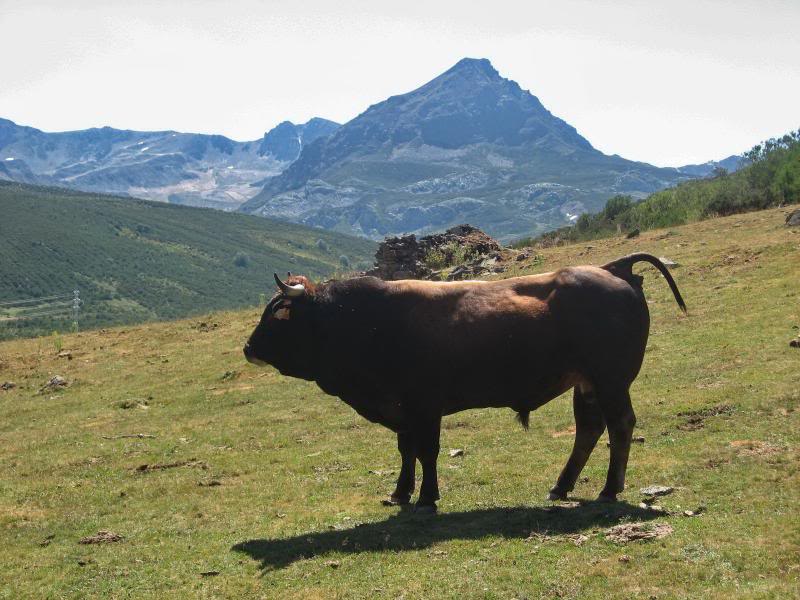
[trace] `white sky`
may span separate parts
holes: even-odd
[[[256,139],[281,120],[300,122],[317,115],[344,123],[378,101],[418,87],[465,56],[489,58],[501,74],[533,92],[551,112],[567,121],[600,150],[663,166],[702,162],[746,150],[758,141],[800,127],[800,0],[766,0],[614,2],[467,1],[238,1],[0,0],[0,116],[51,132],[106,125],[139,130],[175,129],[182,131],[220,133],[239,140]]]

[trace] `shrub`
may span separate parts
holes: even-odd
[[[240,251],[236,253],[233,262],[236,267],[245,268],[249,266],[250,260],[249,256],[245,253]]]

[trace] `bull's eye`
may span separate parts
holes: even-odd
[[[281,320],[287,320],[290,318],[289,309],[288,307],[279,307],[274,313],[274,318]]]

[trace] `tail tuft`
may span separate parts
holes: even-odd
[[[529,429],[529,422],[530,410],[521,410],[517,412],[516,417],[518,421],[526,431]]]

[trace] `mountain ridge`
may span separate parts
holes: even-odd
[[[339,124],[315,117],[305,124],[296,125],[287,121],[269,131],[259,140],[239,142],[221,135],[189,133],[174,131],[141,131],[103,127],[61,132],[46,132],[32,127],[19,125],[8,119],[0,119],[0,178],[35,184],[60,185],[86,191],[127,195],[149,199],[232,210],[254,194],[254,185],[282,171],[299,153],[303,145],[335,130]]]
[[[500,75],[487,59],[464,58],[430,81],[405,94],[396,95],[371,106],[328,136],[308,145],[284,172],[267,180],[262,191],[243,204],[238,210],[380,239],[385,235],[411,232],[423,234],[469,221],[502,240],[570,223],[579,213],[600,209],[607,198],[619,192],[641,197],[695,175],[603,154],[570,125],[550,112],[535,95]]]

